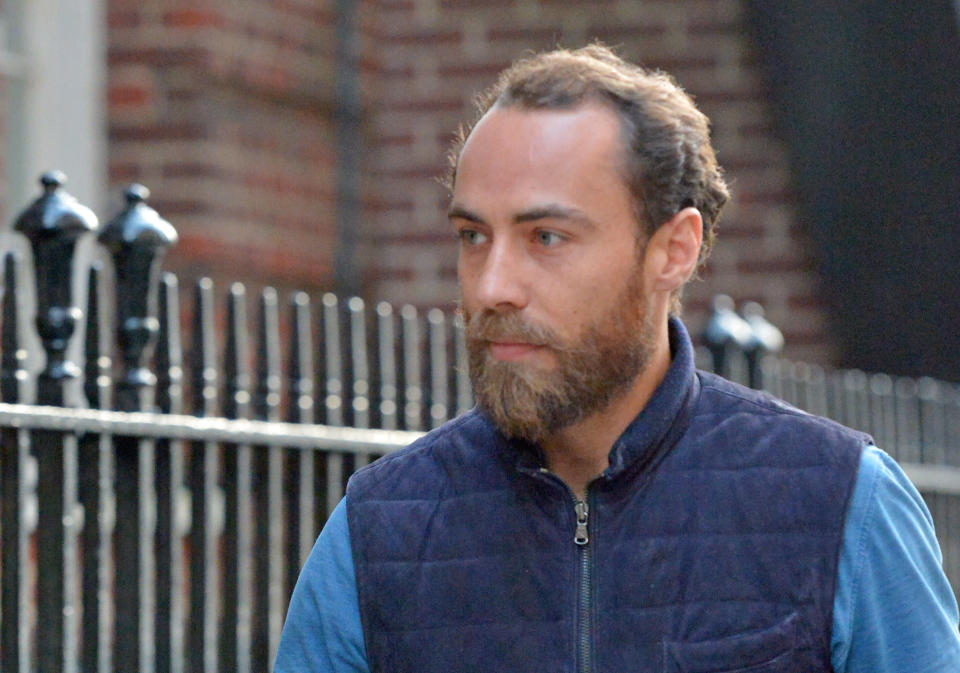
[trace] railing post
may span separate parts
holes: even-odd
[[[4,288],[2,314],[3,318],[2,350],[0,348],[0,398],[4,402],[10,403],[25,402],[25,385],[28,375],[25,365],[27,354],[21,343],[17,288],[17,268],[20,263],[18,256],[11,252],[4,257]]]
[[[168,439],[157,440],[155,448],[155,488],[158,506],[157,511],[155,552],[158,563],[156,590],[157,615],[155,624],[157,661],[157,673],[184,673],[185,580],[182,538],[185,531],[182,522],[187,518],[182,496],[184,491],[184,446],[182,442]],[[161,276],[158,311],[160,327],[156,355],[157,382],[156,401],[159,412],[166,414],[183,414],[183,357],[180,333],[179,285],[176,276],[167,272]]]
[[[251,446],[229,443],[223,446],[224,527],[221,552],[223,578],[222,589],[221,635],[219,643],[219,667],[222,672],[250,673],[250,657],[252,552],[250,515],[251,511]],[[251,404],[251,377],[248,364],[248,332],[245,287],[240,283],[234,283],[229,290],[227,308],[228,313],[224,365],[223,416],[231,419],[248,418]]]
[[[113,257],[116,278],[117,340],[123,365],[123,374],[116,389],[116,408],[120,411],[147,411],[152,409],[156,378],[147,365],[159,325],[156,315],[160,263],[164,251],[178,239],[174,228],[145,203],[150,191],[140,185],[132,185],[125,191],[126,207],[104,227],[98,239]],[[156,505],[154,491],[154,447],[152,441],[126,436],[115,439],[117,520],[115,554],[117,569],[115,592],[116,613],[115,663],[118,670],[152,671],[154,667],[154,646],[155,576],[153,539]]]
[[[350,408],[352,412],[352,426],[359,428],[370,428],[370,375],[367,348],[366,323],[366,309],[364,301],[359,297],[351,297],[347,302],[347,310],[349,319],[350,365],[352,382],[350,388]],[[353,472],[369,463],[369,454],[362,452],[354,455]]]
[[[287,519],[286,576],[283,599],[288,602],[298,576],[300,569],[311,549],[316,535],[315,512],[315,457],[313,451],[288,450],[286,454],[284,471],[288,506],[286,512]],[[314,383],[313,344],[311,328],[311,309],[309,295],[303,292],[295,292],[290,301],[291,321],[288,375],[288,421],[292,423],[312,424],[314,420]]]
[[[711,353],[712,359],[713,371],[722,376],[730,376],[731,370],[730,355],[736,350],[743,352],[749,344],[752,337],[752,332],[749,325],[734,311],[734,302],[728,295],[717,295],[712,302],[712,313],[705,327],[703,334],[704,341]]]
[[[429,413],[431,428],[437,427],[447,420],[449,415],[448,369],[447,346],[447,320],[443,311],[437,308],[429,310],[427,316],[431,383]]]
[[[402,307],[400,311],[401,320],[404,388],[404,425],[407,430],[422,430],[423,392],[421,370],[421,337],[420,324],[417,309],[408,303]]]
[[[42,405],[75,406],[77,393],[70,384],[80,375],[79,366],[67,358],[67,348],[83,312],[74,302],[72,285],[74,257],[77,242],[83,234],[94,231],[98,223],[95,214],[60,188],[67,178],[55,170],[40,177],[44,193],[17,218],[14,227],[30,241],[33,253],[37,303],[36,326],[46,354],[46,363],[37,380],[37,402]],[[77,486],[77,441],[75,436],[53,431],[32,432],[32,443],[37,456],[39,513],[37,536],[37,610],[43,617],[37,629],[38,670],[42,673],[76,670],[76,538],[78,525]]]
[[[25,673],[30,667],[29,626],[28,622],[29,602],[27,587],[30,583],[27,544],[27,533],[23,514],[26,504],[25,482],[29,449],[29,437],[27,432],[16,428],[5,427],[0,430],[2,449],[0,456],[0,548],[2,552],[2,572],[0,582],[0,670],[12,673]],[[18,316],[16,256],[9,252],[4,259],[3,328],[0,356],[0,391],[4,403],[24,402],[24,386],[27,376],[25,366],[26,352],[22,347]]]
[[[213,504],[219,492],[218,476],[220,466],[219,447],[215,442],[193,441],[190,448],[189,483],[192,506],[191,511],[189,589],[190,614],[188,618],[187,651],[189,673],[217,673],[217,644],[219,637],[217,606],[218,602],[209,588],[218,586],[220,575],[217,561],[217,548],[220,535],[214,520]],[[213,283],[209,278],[200,278],[195,287],[191,362],[193,383],[193,412],[196,416],[211,417],[216,415],[218,401]]]
[[[81,628],[82,650],[80,668],[84,671],[106,671],[111,669],[110,649],[111,637],[110,627],[112,607],[109,600],[112,560],[111,543],[115,517],[112,494],[113,455],[110,437],[101,434],[87,433],[79,441],[79,498],[84,511],[82,583],[83,622]],[[105,341],[101,303],[101,265],[97,261],[89,270],[87,315],[85,335],[85,376],[84,387],[90,408],[109,409],[111,404],[110,350]]]
[[[252,669],[258,671],[270,671],[276,654],[285,606],[283,556],[284,543],[283,482],[283,449],[277,445],[255,447],[253,471],[253,496],[256,515],[254,532],[255,572],[258,579],[254,594],[254,613],[252,623]],[[253,398],[255,418],[275,422],[280,420],[282,387],[278,297],[274,288],[266,287],[260,294],[258,325],[258,346],[256,364],[257,383]]]
[[[395,330],[393,308],[389,303],[382,301],[376,306],[377,320],[379,379],[379,396],[380,428],[392,430],[396,429],[398,424],[398,392],[397,383]]]
[[[741,311],[744,320],[751,330],[751,337],[744,351],[747,363],[748,373],[748,384],[751,388],[759,389],[763,386],[761,362],[763,355],[779,352],[784,344],[784,339],[780,330],[764,318],[764,308],[757,302],[747,302],[742,306]]]
[[[344,387],[343,362],[341,347],[340,310],[338,298],[332,293],[325,293],[322,298],[322,306],[321,311],[324,346],[322,350],[323,362],[321,369],[325,382],[321,389],[324,399],[324,421],[327,425],[340,426],[344,424],[344,403],[346,392]],[[343,454],[335,451],[326,452],[324,464],[325,484],[325,507],[323,519],[329,516],[341,498],[343,478]]]

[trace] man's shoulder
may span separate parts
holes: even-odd
[[[839,432],[862,434],[833,420],[804,411],[765,391],[749,388],[709,372],[698,371],[701,385],[701,397],[710,403],[709,410],[713,413],[740,412],[782,421],[788,420],[799,423],[820,426]]]
[[[472,463],[484,460],[491,454],[490,449],[495,441],[495,432],[489,422],[477,410],[472,410],[428,432],[406,447],[384,456],[353,474],[349,480],[347,492],[348,500],[360,498],[380,498],[401,499],[409,497],[424,497],[427,491],[439,489],[444,476],[454,471],[469,470]]]
[[[749,426],[759,433],[773,437],[801,437],[811,439],[810,447],[822,449],[846,447],[858,453],[864,446],[874,443],[868,434],[852,429],[828,418],[808,413],[766,392],[748,388],[708,372],[698,372],[701,388],[697,414],[700,420],[712,425],[721,420],[732,429]]]

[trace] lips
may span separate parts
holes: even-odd
[[[559,341],[552,331],[538,324],[524,320],[518,312],[497,312],[486,310],[474,315],[466,314],[466,335],[468,347],[474,353],[485,353],[492,360],[502,362],[514,362],[524,360],[541,352],[558,349]]]
[[[524,358],[540,350],[545,347],[535,344],[520,342],[494,341],[490,341],[487,346],[490,354],[494,359],[502,361],[516,361]]]

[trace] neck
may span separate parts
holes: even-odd
[[[585,497],[587,485],[608,467],[610,450],[617,439],[645,406],[663,379],[670,365],[670,351],[666,321],[664,321],[649,362],[627,390],[601,410],[586,418],[553,434],[541,443],[549,469],[562,479],[581,500]]]

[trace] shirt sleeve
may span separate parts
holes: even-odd
[[[275,673],[370,673],[365,651],[346,512],[345,500],[341,500],[323,528],[301,572],[293,592],[282,633],[274,668]]]
[[[864,451],[848,513],[838,567],[832,640],[832,666],[837,673],[943,673],[960,671],[960,636],[958,632],[958,608],[956,598],[942,569],[942,555],[935,536],[932,518],[921,496],[893,459],[876,447],[869,446]]]

